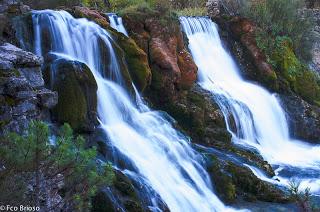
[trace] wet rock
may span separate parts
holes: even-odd
[[[285,95],[279,95],[282,105],[286,113],[286,117],[288,121],[289,125],[290,133],[291,131],[293,137],[299,139],[305,140],[305,141],[313,143],[320,144],[320,109],[318,106],[312,105],[308,103],[299,97],[293,95],[289,96]]]
[[[113,48],[117,55],[118,61],[121,67],[122,76],[129,90],[132,90],[132,81],[139,91],[143,91],[150,84],[151,78],[151,71],[148,63],[148,59],[146,53],[137,45],[133,39],[129,38],[118,32],[110,27],[107,16],[104,14],[100,14],[98,11],[83,7],[75,7],[70,11],[76,17],[84,17],[95,22],[103,28],[107,30],[112,36],[115,42],[111,42],[113,47]],[[108,70],[109,56],[109,51],[102,41],[100,46],[99,44],[100,51],[104,58],[100,58],[105,62],[104,66],[106,66],[105,70]]]
[[[116,34],[115,38],[117,42],[121,48],[123,50],[126,63],[132,80],[137,87],[139,91],[144,91],[146,87],[150,85],[151,81],[151,72],[148,61],[148,58],[145,52],[140,48],[138,46],[134,41],[134,40],[125,36],[120,33],[114,32],[114,34]]]
[[[93,199],[93,207],[92,211],[97,212],[105,212],[118,211],[122,210],[136,212],[144,211],[142,207],[138,198],[138,194],[136,192],[132,181],[125,175],[119,171],[115,171],[116,177],[115,181],[113,186],[107,188],[101,189]]]
[[[271,184],[266,182],[259,179],[253,174],[249,168],[231,161],[225,158],[219,158],[212,155],[209,161],[208,171],[212,180],[217,191],[218,196],[228,203],[232,203],[240,199],[244,199],[250,202],[260,200],[260,201],[275,202],[281,203],[290,201],[285,192]]]
[[[97,98],[96,94],[97,90],[97,84],[89,68],[83,63],[62,58],[53,61],[46,67],[44,72],[45,76],[46,84],[51,86],[52,90],[57,91],[58,95],[58,103],[54,109],[53,107],[53,113],[58,122],[63,123],[69,123],[73,129],[80,131],[93,131],[96,123],[97,117],[91,115],[96,113],[97,103]]]

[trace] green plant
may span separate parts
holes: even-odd
[[[81,207],[83,209],[90,208],[90,198],[96,191],[99,186],[111,184],[114,176],[109,163],[99,167],[95,161],[97,153],[95,148],[85,149],[85,140],[80,136],[74,138],[72,129],[67,123],[61,127],[59,135],[54,142],[50,141],[50,135],[48,126],[45,123],[37,121],[32,121],[25,135],[19,135],[15,133],[8,133],[1,139],[0,154],[0,162],[3,167],[0,171],[0,202],[15,205],[20,204],[24,202],[30,205],[45,207],[39,199],[46,199],[46,192],[52,192],[58,184],[63,184],[63,189],[59,189],[62,200],[54,205],[50,206],[54,208],[61,204],[73,208]],[[49,211],[53,208],[45,208]]]
[[[194,8],[185,8],[181,10],[177,10],[174,12],[178,15],[176,16],[205,16],[207,13],[207,9],[204,7],[196,7]]]
[[[299,181],[291,180],[289,183],[289,187],[290,195],[292,200],[295,201],[298,206],[303,212],[307,212],[311,211],[310,198],[310,188],[307,188],[303,191],[300,190],[300,183]]]
[[[110,3],[110,7],[113,12],[118,12],[127,8],[130,7],[138,6],[147,2],[144,0],[110,0],[109,3]]]
[[[310,56],[306,50],[309,49],[312,39],[305,39],[310,36],[313,24],[313,20],[310,15],[306,13],[302,16],[300,12],[304,5],[304,1],[298,0],[270,0],[256,1],[252,0],[244,4],[241,10],[241,15],[242,15],[256,22],[257,25],[262,29],[261,32],[265,33],[265,37],[287,36],[292,39],[295,52],[300,54],[298,55],[307,60]]]

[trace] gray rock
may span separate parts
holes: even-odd
[[[44,81],[42,75],[41,69],[40,67],[37,67],[33,68],[24,68],[18,69],[21,74],[26,78],[31,86],[36,88],[37,87],[45,86],[44,85]]]
[[[31,99],[36,97],[36,95],[34,91],[19,91],[16,95],[17,99],[21,100],[26,99]]]
[[[36,109],[36,105],[31,103],[32,102],[26,101],[21,104],[20,104],[13,108],[13,115],[19,116],[20,115],[28,112],[35,111]]]
[[[21,67],[35,67],[40,66],[43,62],[43,58],[37,56],[30,52],[27,52],[9,43],[5,43],[1,45],[0,46],[0,61],[8,61],[15,65],[14,66],[18,68]]]
[[[0,60],[0,70],[12,70],[14,67],[13,63],[7,60]]]
[[[4,91],[9,95],[14,96],[17,92],[27,90],[32,90],[31,87],[26,79],[22,77],[13,77],[9,78],[5,86]]]
[[[320,144],[320,108],[316,106],[311,105],[297,96],[290,96],[280,95],[281,102],[284,109],[287,115],[287,119],[289,123],[290,132],[293,137],[299,139],[304,140],[308,142]]]
[[[53,108],[58,102],[58,93],[44,88],[38,91],[37,95],[40,101],[41,105],[49,109]]]

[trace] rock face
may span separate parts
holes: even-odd
[[[0,3],[0,40],[8,42],[15,44],[17,44],[17,42],[15,36],[15,32],[14,27],[12,27],[13,23],[12,19],[16,16],[30,11],[30,8],[19,1],[17,0],[2,0]]]
[[[129,13],[123,16],[125,25],[130,35],[136,42],[147,54],[152,73],[152,82],[150,87],[148,90],[148,96],[153,97],[153,101],[159,103],[163,103],[172,101],[176,99],[180,91],[189,89],[196,80],[197,72],[197,68],[193,61],[191,56],[185,47],[183,37],[178,22],[169,18],[164,16],[159,20],[160,14],[150,13]]]
[[[320,108],[316,106],[311,105],[297,96],[291,95],[293,96],[280,95],[281,102],[283,107],[287,114],[287,119],[289,123],[290,132],[292,132],[292,136],[298,139],[301,139],[310,142],[320,144]]]
[[[313,29],[313,41],[314,39],[313,45],[311,49],[311,58],[312,60],[311,67],[320,74],[320,8],[316,8],[318,9],[308,9],[307,11],[312,14],[313,17],[315,22],[315,25]],[[320,4],[319,2],[318,4]],[[318,7],[320,7],[319,5]]]
[[[23,132],[31,119],[44,119],[48,118],[48,110],[57,104],[58,97],[56,93],[44,88],[44,83],[41,72],[40,66],[43,62],[42,58],[36,56],[29,52],[24,51],[8,43],[2,43],[0,46],[0,100],[1,104],[0,111],[0,116],[1,134],[5,131]]]
[[[59,123],[69,123],[73,129],[80,131],[93,131],[94,127],[97,123],[96,109],[97,107],[97,84],[89,68],[84,64],[77,61],[73,61],[62,58],[58,58],[51,62],[44,71],[45,75],[46,84],[50,86],[54,90],[58,92],[59,98],[58,104],[53,109],[53,114]]]
[[[230,30],[234,38],[240,41],[240,43],[243,47],[246,55],[248,55],[247,59],[252,61],[256,68],[256,73],[249,73],[250,76],[256,80],[262,83],[270,89],[275,91],[278,87],[277,82],[277,76],[271,65],[267,63],[266,57],[263,53],[258,47],[255,38],[255,31],[256,31],[254,23],[253,23],[247,19],[238,17],[233,17],[229,23]]]

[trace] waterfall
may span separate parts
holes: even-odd
[[[83,62],[88,65],[94,76],[98,86],[98,115],[101,127],[105,132],[111,145],[127,158],[133,166],[133,170],[123,170],[123,172],[133,176],[139,175],[136,179],[141,179],[159,195],[171,211],[177,212],[200,211],[234,211],[222,203],[212,191],[209,176],[201,165],[202,157],[191,148],[189,139],[174,129],[171,124],[161,112],[153,111],[146,106],[137,92],[137,102],[133,101],[129,94],[121,84],[122,79],[120,67],[112,46],[113,40],[109,33],[96,24],[85,19],[75,19],[68,13],[64,11],[57,11],[46,10],[42,11],[33,11],[33,20],[35,35],[34,41],[35,53],[45,56],[43,41],[49,35],[51,41],[49,51],[60,56]],[[100,64],[105,64],[99,48],[104,45],[108,50],[110,64],[106,67]],[[104,76],[103,72],[111,72],[112,78]]]
[[[114,13],[107,13],[108,19],[109,17],[110,25],[111,27],[115,29],[119,32],[123,33],[124,35],[128,36],[128,34],[124,26],[123,25],[122,18],[117,15]]]
[[[203,17],[181,17],[180,20],[181,25],[189,40],[189,48],[195,62],[199,68],[198,77],[198,83],[204,89],[212,93],[214,99],[218,104],[224,115],[229,132],[231,133],[233,142],[246,148],[254,148],[275,168],[279,170],[277,179],[288,185],[289,177],[297,179],[302,182],[303,187],[310,187],[312,192],[320,195],[320,146],[313,146],[304,142],[296,140],[290,138],[287,121],[283,110],[275,95],[269,93],[268,91],[257,85],[249,82],[242,78],[237,66],[231,57],[224,48],[220,39],[217,27],[209,18]],[[251,168],[258,177],[265,180],[266,177],[255,169]]]

